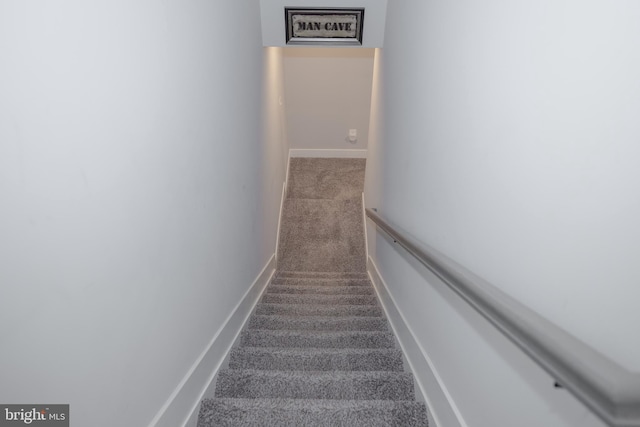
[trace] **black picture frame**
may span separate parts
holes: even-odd
[[[286,45],[348,45],[361,46],[363,41],[364,19],[365,8],[295,8],[285,7]]]

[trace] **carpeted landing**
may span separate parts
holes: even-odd
[[[290,161],[287,197],[284,202],[279,240],[278,269],[282,271],[323,272],[366,272],[366,262],[362,207],[362,193],[364,185],[365,159],[344,159],[294,158]]]
[[[403,358],[365,269],[363,227],[359,200],[364,176],[364,162],[360,160],[326,159],[293,159],[290,168],[289,200],[303,200],[315,202],[317,206],[327,203],[335,208],[334,202],[357,204],[357,208],[345,214],[347,219],[338,214],[323,222],[321,218],[327,211],[310,204],[306,208],[317,214],[300,213],[294,203],[290,205],[290,222],[285,222],[287,211],[283,212],[283,226],[280,243],[289,238],[279,256],[277,274],[267,288],[229,357],[228,366],[218,372],[213,398],[203,400],[197,426],[428,426],[425,403],[416,401],[413,375],[405,370]],[[346,255],[350,245],[354,245],[356,254],[345,261],[332,258]],[[328,260],[304,258],[330,256]],[[282,266],[298,268],[287,271]]]

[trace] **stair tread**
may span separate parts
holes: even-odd
[[[395,354],[402,354],[400,350],[395,348],[390,349],[386,348],[370,349],[362,349],[358,348],[344,349],[320,348],[289,348],[285,349],[277,347],[270,348],[268,347],[256,347],[244,346],[235,348],[231,351],[250,351],[271,352],[275,354],[287,353],[302,354],[342,354],[346,353],[359,354],[382,353]]]
[[[259,315],[275,315],[279,314],[284,315],[313,316],[354,316],[383,317],[383,311],[379,305],[349,305],[345,304],[341,305],[319,304],[288,304],[266,303],[262,302],[257,304],[255,313]]]
[[[377,336],[386,336],[393,337],[393,333],[389,331],[309,331],[287,330],[264,330],[257,329],[244,331],[241,335],[261,334],[279,336],[292,336],[296,335],[308,337],[315,336],[350,336],[354,335]]]
[[[282,278],[277,278],[272,279],[272,284],[279,285],[309,286],[321,286],[325,287],[342,286],[371,286],[371,281],[367,278],[290,278],[286,277]]]
[[[283,285],[271,284],[266,289],[266,294],[317,294],[340,295],[374,295],[374,288],[370,285],[359,286],[355,285],[351,286],[326,286],[304,285]]]
[[[326,348],[287,348],[255,347],[237,347],[230,352],[229,368],[234,369],[292,370],[321,371],[403,371],[402,353],[398,349],[376,348],[371,349],[367,348],[363,349],[342,348],[338,349]]]
[[[214,397],[267,398],[271,397],[325,399],[375,399],[406,400],[414,398],[414,386],[412,374],[404,372],[376,371],[280,371],[245,369],[222,369],[219,373]]]
[[[285,372],[268,370],[250,369],[240,369],[222,368],[219,373],[231,376],[248,377],[279,378],[287,378],[291,380],[298,380],[305,381],[311,379],[318,379],[330,381],[349,380],[358,380],[376,378],[393,378],[405,380],[413,382],[413,377],[411,373],[407,372],[375,371],[333,371],[329,372],[323,371],[304,371],[292,370]]]
[[[304,294],[279,294],[267,293],[262,297],[261,302],[265,303],[280,304],[294,304],[317,305],[344,305],[373,306],[377,306],[378,302],[376,296],[370,295],[348,295]]]
[[[339,278],[343,279],[356,278],[361,278],[368,279],[368,272],[319,272],[297,271],[291,271],[281,270],[276,273],[276,278],[325,278],[330,279]]]
[[[296,427],[301,426],[323,427],[329,425],[337,425],[359,427],[397,426],[418,427],[428,427],[426,407],[424,403],[408,400],[391,401],[387,400],[338,400],[316,399],[267,399],[217,398],[203,400],[200,411],[198,427],[221,426],[235,426],[239,425],[257,427],[272,425]]]
[[[338,330],[345,331],[349,330],[376,331],[389,331],[388,321],[383,317],[355,316],[307,316],[303,317],[294,315],[281,315],[277,314],[267,315],[262,315],[254,314],[249,322],[248,329],[289,330],[315,330],[319,331]]]
[[[309,331],[287,330],[261,330],[257,329],[244,331],[240,337],[241,346],[267,347],[287,347],[316,348],[320,347],[331,348],[395,348],[395,340],[394,336],[391,332],[383,331]]]

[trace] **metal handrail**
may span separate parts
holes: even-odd
[[[371,208],[366,208],[366,214],[371,220],[445,283],[451,289],[492,324],[554,378],[556,382],[571,393],[611,427],[640,427],[640,374],[626,369],[506,294],[496,287],[467,270],[434,249],[409,237],[407,233],[384,218]]]

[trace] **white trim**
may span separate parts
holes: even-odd
[[[367,158],[367,149],[289,149],[289,158],[311,157],[316,158]]]
[[[150,423],[148,427],[171,427],[192,425],[193,421],[197,419],[201,400],[214,378],[264,290],[275,273],[275,255],[272,255],[263,269],[227,318],[220,329],[216,332],[206,348],[200,355]]]
[[[199,420],[200,402],[199,402],[197,406],[195,408],[187,422],[182,425],[181,427],[197,427],[198,421]]]
[[[394,299],[372,258],[368,258],[368,273],[391,326],[397,338],[418,386],[424,397],[428,407],[429,417],[429,426],[454,427],[468,427],[462,415],[428,355],[422,346],[416,339],[411,328],[398,308]]]
[[[277,227],[276,241],[275,254],[274,254],[276,261],[276,266],[277,264],[278,257],[279,241],[280,233],[282,217],[284,207],[284,203],[286,196],[286,187],[287,185],[286,180],[283,184],[282,194],[281,199],[280,208]]]
[[[365,198],[365,194],[366,193],[362,192],[362,206],[363,224],[365,243],[365,253],[366,259],[368,262],[369,258],[369,246],[368,241],[367,224],[366,209]]]
[[[290,170],[290,160],[291,156],[290,151],[292,150],[289,150],[289,156],[287,159],[287,163],[285,179],[285,199],[288,195],[288,186]]]

